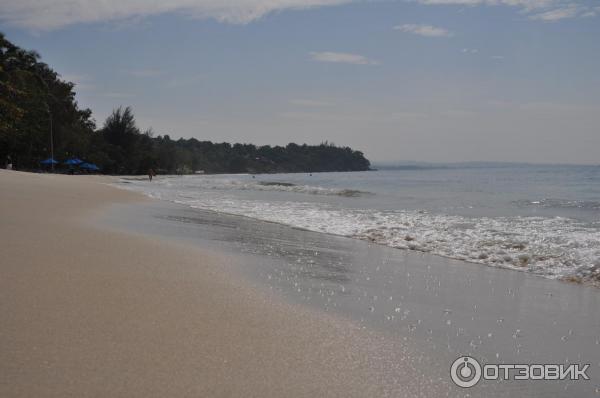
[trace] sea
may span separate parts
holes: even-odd
[[[248,174],[160,176],[151,181],[137,177],[123,177],[118,185],[146,194],[151,197],[200,209],[242,216],[286,225],[296,228],[359,239],[402,250],[422,252],[494,267],[502,267],[535,274],[552,279],[561,278],[578,281],[600,282],[600,166],[504,164],[468,163],[464,164],[414,164],[363,172],[302,173],[252,175]]]

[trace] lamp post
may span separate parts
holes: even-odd
[[[48,110],[50,125],[50,140],[51,158],[52,160],[51,165],[51,169],[53,173],[54,171],[54,154],[53,135],[53,125],[52,116],[51,112],[47,103],[45,104],[48,106]]]
[[[50,140],[51,160],[52,158],[51,167],[51,171],[54,172],[54,156],[53,133],[53,122],[51,110],[47,100],[45,100],[46,109],[48,113],[49,118],[50,134]],[[54,97],[50,92],[49,87],[47,83],[39,74],[34,72],[34,75],[38,78],[45,88],[47,93],[48,97]]]

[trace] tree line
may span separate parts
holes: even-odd
[[[37,170],[41,168],[40,161],[54,155],[54,159],[63,160],[70,157],[78,157],[98,165],[104,174],[144,174],[150,169],[163,173],[190,173],[201,170],[210,173],[239,173],[243,172],[260,173],[285,172],[354,171],[369,170],[370,164],[362,152],[324,142],[319,145],[300,145],[292,143],[285,146],[258,146],[247,144],[214,143],[193,138],[172,140],[169,135],[155,135],[151,129],[143,132],[137,126],[131,107],[120,107],[114,110],[101,127],[97,128],[90,109],[80,109],[75,98],[74,84],[64,80],[46,64],[42,62],[38,53],[22,49],[7,40],[4,34],[0,33],[0,161],[9,158],[15,167],[22,170]]]

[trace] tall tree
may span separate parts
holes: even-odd
[[[39,169],[39,161],[50,155],[50,147],[53,142],[55,158],[63,160],[68,157],[77,156],[97,164],[105,173],[124,174],[145,173],[150,167],[164,173],[187,173],[199,170],[216,173],[249,172],[257,173],[280,172],[303,172],[368,170],[369,162],[362,153],[348,148],[337,147],[327,142],[317,146],[301,145],[290,143],[285,147],[257,146],[245,143],[234,144],[186,139],[173,140],[167,135],[154,137],[151,129],[142,135],[137,125],[131,107],[119,107],[107,118],[102,128],[96,132],[90,109],[80,109],[75,99],[74,84],[61,79],[59,75],[40,60],[40,56],[36,52],[23,50],[9,41],[0,32],[0,164],[9,154],[20,169]]]
[[[50,154],[52,135],[56,157],[72,155],[87,151],[94,126],[90,109],[80,110],[75,99],[74,85],[61,79],[49,66],[40,61],[40,56],[36,52],[23,50],[9,41],[0,32],[0,155],[3,159],[8,155],[12,156],[19,168],[36,168],[40,159]]]

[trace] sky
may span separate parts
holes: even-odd
[[[291,142],[317,144],[326,141],[360,150],[373,162],[418,161],[434,162],[473,161],[600,164],[600,0],[103,0],[0,0],[0,30],[17,45],[38,51],[46,63],[74,84],[80,106],[90,108],[99,127],[116,106],[132,106],[140,128],[177,138],[279,145]]]

